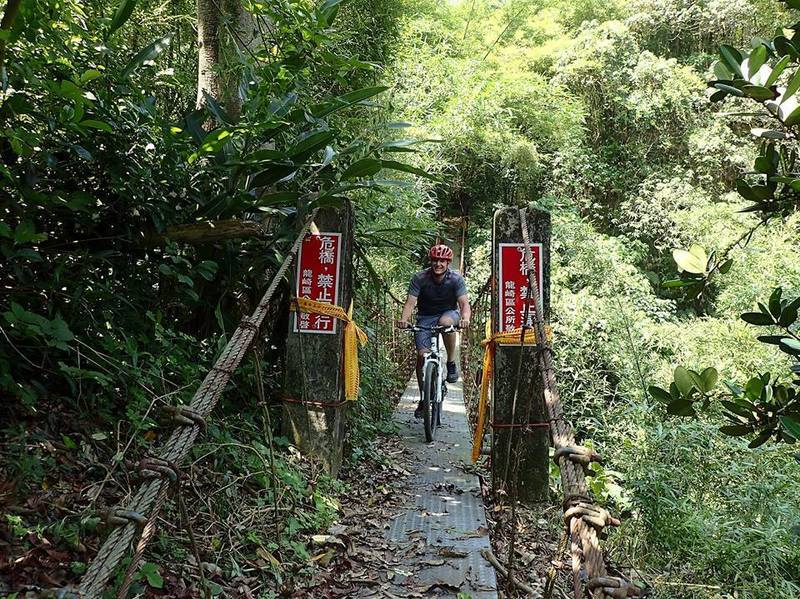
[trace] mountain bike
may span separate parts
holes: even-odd
[[[430,443],[435,440],[436,432],[441,425],[441,414],[442,404],[447,393],[446,372],[446,366],[444,352],[440,351],[442,344],[441,335],[458,331],[457,327],[450,325],[446,326],[440,325],[429,327],[415,325],[404,329],[409,332],[428,331],[433,333],[431,341],[431,351],[425,356],[422,368],[423,375],[422,380],[422,397],[423,419],[426,441]]]

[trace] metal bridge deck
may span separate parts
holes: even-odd
[[[403,562],[408,566],[393,580],[394,594],[408,597],[409,591],[446,597],[456,597],[460,592],[474,599],[497,599],[497,583],[494,570],[480,555],[480,550],[490,547],[488,532],[479,482],[476,475],[464,472],[463,465],[470,463],[470,437],[463,400],[461,383],[450,384],[443,408],[443,423],[433,444],[425,443],[422,421],[414,419],[413,412],[420,397],[415,379],[410,381],[395,413],[403,441],[415,456],[413,475],[407,480],[413,504],[393,518],[386,535],[387,541],[405,556]]]

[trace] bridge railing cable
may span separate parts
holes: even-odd
[[[573,563],[573,582],[576,599],[583,597],[579,564],[583,561],[588,578],[587,587],[594,599],[635,597],[641,595],[641,589],[622,576],[609,576],[598,537],[605,526],[620,523],[603,508],[595,504],[589,493],[583,469],[592,461],[599,461],[599,456],[588,448],[577,445],[572,427],[565,415],[556,383],[551,346],[547,338],[541,302],[530,245],[526,213],[524,208],[519,211],[524,247],[524,256],[529,274],[529,283],[535,311],[533,326],[536,337],[543,346],[535,352],[543,382],[545,404],[548,415],[553,444],[556,450],[553,458],[559,467],[564,498],[563,505],[564,516],[571,542]]]
[[[137,569],[147,543],[154,534],[156,518],[166,499],[170,484],[177,479],[179,466],[188,454],[196,438],[205,425],[205,419],[216,405],[235,371],[251,347],[266,316],[273,296],[298,252],[303,239],[317,213],[315,209],[304,223],[291,248],[252,315],[244,318],[197,390],[188,406],[182,405],[171,408],[172,420],[177,426],[156,457],[143,460],[139,463],[140,475],[145,479],[131,499],[124,504],[109,511],[107,522],[115,527],[101,547],[81,581],[79,592],[80,599],[95,599],[101,597],[115,572],[128,552],[132,541],[140,533],[134,556],[118,596],[125,597],[134,573]]]

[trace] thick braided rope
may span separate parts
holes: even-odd
[[[574,446],[575,440],[571,425],[565,417],[556,384],[550,348],[547,344],[543,351],[536,352],[543,379],[545,403],[551,423],[551,432],[555,447]],[[582,551],[584,557],[589,578],[605,577],[607,573],[596,530],[578,518],[573,518],[570,523],[571,530],[580,538]],[[526,209],[519,209],[520,221],[524,245],[524,253],[529,273],[533,273],[529,277],[535,309],[534,329],[538,339],[546,339],[546,334],[543,313],[530,245],[526,213]],[[559,465],[565,501],[564,510],[569,509],[567,503],[575,498],[588,498],[588,491],[582,466],[563,459]],[[592,592],[594,597],[601,598],[606,596],[602,589],[597,589]]]
[[[273,278],[263,297],[251,316],[237,328],[215,364],[206,376],[191,401],[190,409],[201,417],[207,416],[219,400],[233,373],[249,349],[267,313],[271,299],[298,251],[308,229],[317,213],[316,208],[305,222],[291,249]],[[126,554],[138,528],[133,521],[114,529],[101,547],[82,580],[79,593],[81,598],[94,599],[101,596],[114,572]],[[180,426],[174,430],[158,456],[163,460],[179,465],[186,456],[200,431],[200,423],[189,426]],[[142,484],[132,499],[125,505],[124,509],[146,515],[150,512],[156,513],[161,504],[156,500],[169,483],[162,479],[152,479]]]
[[[127,599],[130,587],[141,563],[147,545],[154,535],[156,531],[156,522],[157,516],[167,497],[168,491],[168,487],[164,485],[158,495],[149,518],[143,529],[132,559],[128,567],[122,584],[117,593],[118,599]]]

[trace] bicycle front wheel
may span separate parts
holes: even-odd
[[[423,418],[426,442],[434,442],[437,425],[438,411],[438,365],[432,361],[425,365],[423,380]]]

